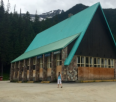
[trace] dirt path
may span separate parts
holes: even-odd
[[[116,102],[116,82],[109,82],[91,83],[68,83],[63,84],[63,88],[57,88],[56,84],[51,83],[49,84],[31,83],[11,83],[7,81],[0,81],[0,102]]]

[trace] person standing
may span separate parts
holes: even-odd
[[[58,89],[60,84],[61,86],[62,89],[62,84],[61,80],[62,82],[62,77],[59,71],[58,76],[57,82],[58,86]]]

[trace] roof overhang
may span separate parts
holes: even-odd
[[[66,38],[55,42],[44,46],[38,48],[24,53],[20,56],[11,62],[11,63],[19,61],[33,57],[39,55],[51,52],[63,49],[64,48],[74,40],[78,37],[79,37],[80,33],[79,33],[77,34],[76,34],[72,36]]]

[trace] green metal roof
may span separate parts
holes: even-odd
[[[81,34],[79,33],[80,34],[76,34],[72,36],[66,38],[55,42],[47,45],[45,46],[40,47],[38,48],[24,53],[20,56],[11,62],[15,62],[18,61],[32,57],[46,53],[54,51],[59,50],[64,48],[69,44]]]
[[[88,27],[97,9],[100,5],[100,3],[97,3],[92,6],[72,16],[63,21],[48,29],[36,35],[36,36],[25,52],[20,56],[11,62],[15,62],[18,61],[32,57],[49,52],[50,52],[61,49],[65,47],[72,41],[78,37],[78,38],[75,43],[71,51],[65,61],[64,65],[69,65],[75,53],[78,48]],[[116,46],[116,44],[110,29],[104,14],[103,11],[102,12],[103,14],[109,29],[113,40],[115,44]],[[100,9],[102,10],[102,8]],[[80,37],[79,35],[80,33]]]
[[[81,33],[81,34],[77,40],[76,41],[69,55],[66,59],[64,63],[64,65],[69,65],[75,53],[78,48],[80,43],[81,43],[81,39],[82,40],[85,33],[93,17],[95,13],[98,8],[98,6],[99,6],[103,15],[109,30],[113,41],[116,47],[116,42],[115,41],[112,33],[107,21],[104,13],[100,4],[101,3],[96,3],[98,4],[93,5],[94,9],[93,8],[94,12],[91,16],[87,26]],[[91,7],[90,6],[90,8],[91,8]]]
[[[95,12],[99,4],[100,3],[98,3],[94,5],[74,15],[59,23],[44,31],[36,35],[36,36],[32,42],[26,50],[25,52],[31,51],[32,50],[46,45],[57,41],[65,38],[79,33],[80,32],[85,31],[85,30],[88,26],[90,22],[92,17],[93,17],[93,15]],[[68,15],[67,16],[68,18]]]

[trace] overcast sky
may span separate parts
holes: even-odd
[[[116,8],[116,0],[9,0],[10,4],[11,8],[10,6],[10,10],[13,11],[14,7],[15,4],[16,6],[16,11],[18,11],[19,13],[21,7],[21,9],[22,13],[26,13],[24,12],[28,11],[32,14],[36,14],[35,13],[37,9],[38,14],[44,13],[49,11],[54,10],[60,9],[65,11],[69,9],[75,5],[81,3],[85,5],[90,6],[98,2],[100,2],[103,8]],[[6,5],[8,1],[8,0],[3,0],[5,5],[6,7]]]

